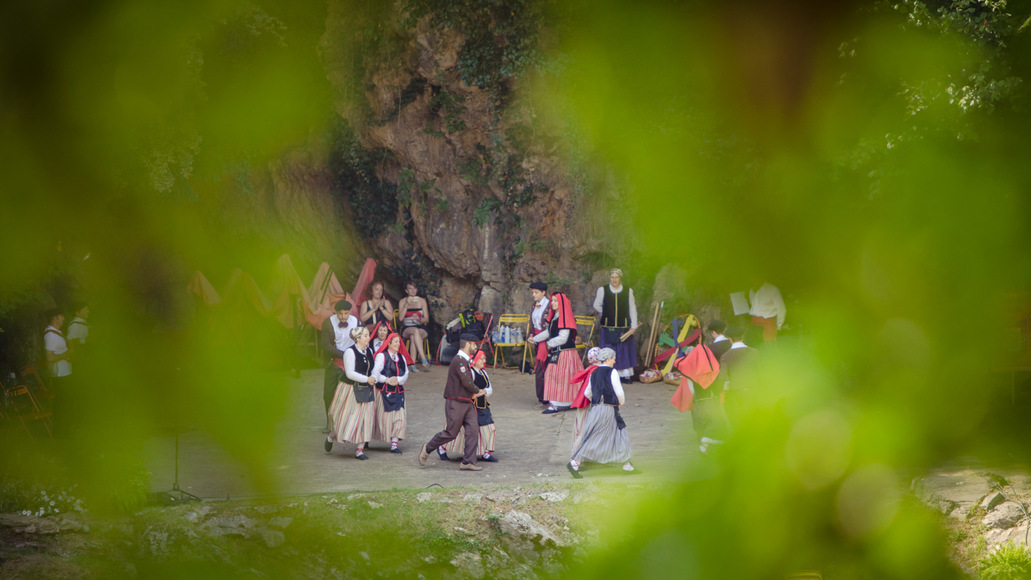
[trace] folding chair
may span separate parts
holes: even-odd
[[[498,357],[499,351],[502,362],[502,366],[504,369],[504,348],[509,347],[521,347],[525,345],[529,327],[530,316],[526,314],[504,314],[499,317],[498,326],[499,330],[505,327],[516,329],[521,328],[523,332],[523,339],[517,342],[510,340],[506,342],[503,338],[498,342],[492,342],[492,356],[494,360],[493,369],[497,368]]]
[[[39,421],[52,439],[54,438],[51,427],[52,412],[44,411],[25,385],[20,384],[13,386],[4,386],[5,395],[27,434],[32,437],[31,429],[26,422],[26,418],[35,421]]]
[[[574,316],[577,326],[577,333],[578,337],[584,337],[584,329],[587,333],[587,338],[576,344],[576,348],[584,351],[580,358],[585,359],[587,350],[591,347],[595,346],[593,339],[595,324],[595,320],[594,316]]]
[[[29,365],[20,369],[20,374],[24,385],[29,388],[36,399],[51,398],[54,396],[47,387],[35,365]]]

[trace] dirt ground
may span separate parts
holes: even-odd
[[[188,431],[180,436],[179,487],[204,499],[240,498],[364,490],[464,486],[506,486],[573,481],[565,467],[570,455],[574,411],[542,416],[542,408],[536,401],[533,376],[506,369],[488,370],[495,387],[490,401],[497,428],[496,449],[497,463],[480,462],[483,472],[460,472],[458,460],[443,462],[434,454],[425,468],[418,465],[418,448],[443,427],[444,419],[442,392],[447,368],[435,366],[413,375],[407,385],[407,437],[401,443],[402,455],[388,453],[388,444],[373,441],[366,451],[370,461],[355,460],[353,444],[336,444],[331,455],[324,452],[322,383],[323,369],[307,369],[289,383],[292,406],[281,425],[271,426],[280,432],[281,448],[269,451],[277,483],[271,489],[257,486],[244,465],[229,456],[200,431]],[[668,401],[675,388],[663,383],[648,384],[634,383],[625,387],[627,401],[622,410],[633,446],[633,462],[641,473],[625,477],[617,466],[586,466],[584,481],[628,477],[643,482],[683,473],[684,463],[705,463],[690,423],[690,413],[679,413]],[[174,438],[168,437],[152,440],[148,466],[154,491],[169,490],[174,478]]]

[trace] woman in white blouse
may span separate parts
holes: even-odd
[[[339,384],[329,411],[332,427],[325,443],[325,451],[330,454],[334,442],[350,442],[356,445],[355,457],[362,460],[369,459],[364,453],[365,444],[372,438],[375,424],[374,386],[376,382],[372,375],[373,367],[373,353],[369,346],[370,334],[367,328],[359,326],[349,331],[354,344],[345,350],[343,355],[344,377]]]
[[[395,333],[390,333],[376,353],[372,375],[376,382],[376,432],[372,438],[390,442],[390,452],[398,454],[403,453],[398,447],[399,441],[404,438],[406,425],[405,390],[404,386],[409,376],[409,369],[413,361],[401,352],[401,337]]]

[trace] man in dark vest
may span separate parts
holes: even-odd
[[[460,470],[479,471],[484,469],[476,464],[476,452],[479,439],[479,427],[474,399],[485,395],[485,390],[476,387],[471,371],[471,357],[478,348],[477,336],[471,334],[461,334],[458,354],[451,361],[444,391],[446,423],[445,429],[434,436],[420,451],[419,464],[425,466],[431,451],[455,439],[463,427],[465,440],[464,455]]]
[[[636,344],[634,338],[638,325],[637,311],[633,290],[622,285],[622,271],[617,268],[610,270],[610,284],[598,288],[593,305],[595,311],[601,315],[600,326],[600,347],[613,349],[616,353],[616,362],[614,367],[623,383],[630,383],[637,363]]]

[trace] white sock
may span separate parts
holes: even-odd
[[[579,467],[581,463],[575,460],[571,460],[570,463],[574,470],[578,470]]]
[[[634,468],[630,462],[629,461],[625,463],[624,463],[622,467],[623,471],[634,471]]]
[[[438,449],[438,453],[446,453],[446,450],[444,446],[439,446]]]

